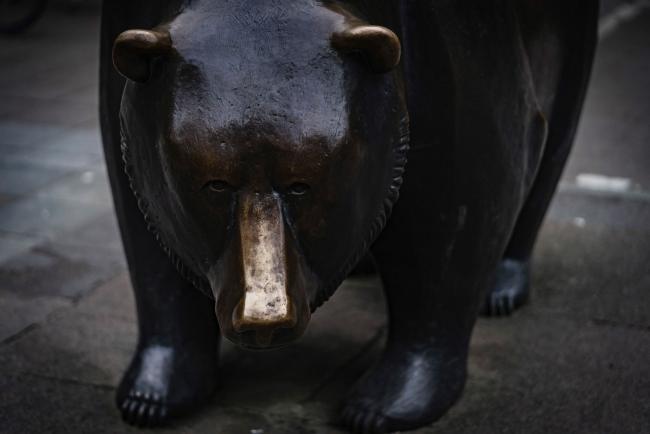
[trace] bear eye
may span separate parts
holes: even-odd
[[[291,184],[288,189],[288,193],[295,196],[301,196],[306,194],[310,189],[309,185],[308,185],[304,183],[297,182],[292,184]]]
[[[212,191],[218,193],[223,193],[228,191],[232,189],[231,185],[227,182],[223,180],[213,180],[208,182],[205,186],[206,187],[210,189]]]

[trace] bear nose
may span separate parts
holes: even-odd
[[[279,300],[251,300],[251,296],[245,296],[234,310],[232,317],[234,331],[243,336],[249,334],[249,339],[243,338],[244,341],[253,341],[255,346],[262,348],[269,347],[276,338],[278,334],[286,335],[291,334],[291,330],[295,327],[297,320],[290,305],[280,308],[276,314],[270,315],[263,317],[247,312],[247,306],[251,306],[261,302],[268,308],[275,302],[282,302]]]
[[[262,346],[269,346],[274,334],[278,329],[294,327],[297,321],[289,294],[286,264],[286,247],[281,204],[278,196],[255,193],[242,198],[239,226],[244,290],[243,295],[232,312],[232,323],[234,331],[241,334],[250,331],[254,331],[257,343]]]

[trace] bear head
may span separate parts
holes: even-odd
[[[408,119],[399,69],[400,41],[390,29],[369,25],[341,6],[314,1],[269,1],[250,0],[233,2],[196,1],[170,21],[150,30],[128,30],[115,40],[113,58],[117,70],[128,79],[123,93],[120,116],[123,154],[133,190],[150,227],[184,275],[215,302],[215,311],[223,334],[232,341],[248,348],[266,348],[290,342],[303,333],[312,311],[330,296],[379,234],[397,197],[406,160]]]

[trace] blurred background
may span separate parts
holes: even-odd
[[[591,85],[574,150],[542,232],[535,257],[532,302],[509,319],[479,319],[472,345],[469,382],[463,399],[437,424],[419,433],[650,433],[650,2],[605,0],[602,7],[599,45]],[[99,0],[52,0],[43,4],[43,15],[20,33],[0,36],[0,433],[72,432],[139,432],[122,424],[113,403],[113,392],[136,344],[136,333],[133,301],[107,183],[98,125]],[[385,319],[378,280],[372,276],[347,280],[334,298],[316,314],[306,336],[296,346],[269,353],[248,353],[224,344],[221,385],[212,403],[195,415],[158,432],[279,433],[336,433],[335,411],[347,387],[372,363],[383,343]]]

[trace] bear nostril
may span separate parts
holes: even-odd
[[[288,191],[289,194],[299,196],[306,194],[309,190],[310,188],[308,184],[297,182],[290,185]]]

